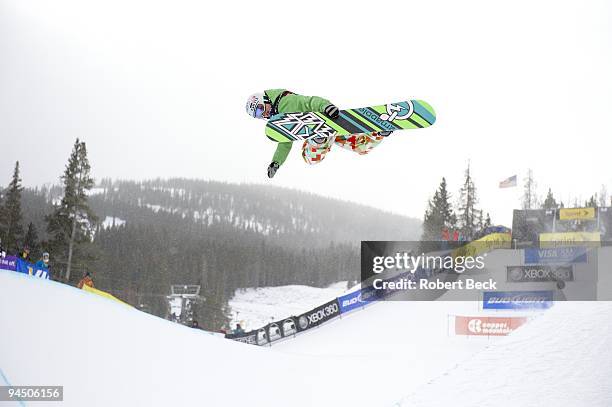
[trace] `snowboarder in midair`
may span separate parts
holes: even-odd
[[[314,112],[321,112],[332,119],[338,118],[340,112],[338,108],[328,100],[317,96],[303,96],[284,89],[271,89],[260,93],[255,93],[248,98],[246,105],[246,111],[252,117],[266,120],[275,115],[281,113]],[[302,155],[307,164],[314,164],[322,161],[334,143],[359,154],[366,154],[383,140],[390,132],[384,134],[379,133],[365,134],[357,134],[346,137],[337,135],[333,141],[322,137],[315,137],[304,141],[302,148]],[[292,147],[292,141],[282,142],[274,140],[278,144],[272,160],[267,170],[268,177],[272,178],[285,161]]]

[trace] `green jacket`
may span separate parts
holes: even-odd
[[[272,113],[315,112],[321,112],[332,103],[328,100],[317,96],[304,96],[296,94],[287,94],[278,101],[277,111]],[[273,157],[273,161],[277,162],[280,166],[284,163],[292,147],[292,142],[279,142],[277,148]],[[277,97],[287,90],[284,89],[271,89],[264,92],[270,100],[273,105],[277,98]]]

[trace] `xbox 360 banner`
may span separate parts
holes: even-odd
[[[340,315],[340,309],[337,298],[301,315],[297,317],[298,319],[297,330],[303,331],[319,325],[322,323]]]
[[[574,281],[573,267],[571,265],[563,266],[537,265],[531,266],[507,266],[507,282],[539,282],[562,281]]]

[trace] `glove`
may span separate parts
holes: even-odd
[[[267,174],[269,178],[273,178],[275,174],[280,167],[278,163],[277,162],[273,162],[268,166],[267,170]]]
[[[335,105],[331,104],[327,106],[326,106],[324,110],[324,114],[327,116],[332,119],[335,119],[339,117],[339,109]]]
[[[392,131],[380,131],[382,132],[378,132],[378,136],[379,135],[383,137],[387,137],[389,136],[394,132]]]

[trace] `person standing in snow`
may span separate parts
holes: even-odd
[[[275,115],[281,113],[314,112],[321,112],[331,119],[339,118],[339,108],[328,100],[317,96],[307,96],[299,95],[285,89],[271,89],[263,92],[252,94],[248,99],[246,105],[246,111],[252,117],[266,120]],[[315,137],[304,141],[302,148],[302,156],[306,163],[315,164],[323,160],[334,142],[344,148],[356,152],[361,155],[366,154],[382,141],[384,137],[388,136],[391,132],[383,133],[359,134],[348,136],[337,136],[333,141],[322,137]],[[287,139],[278,140],[270,138],[278,144],[276,150],[267,171],[268,178],[272,178],[285,161],[292,147],[293,140]]]
[[[20,253],[19,258],[24,261],[29,262],[30,262],[30,249],[28,245],[25,245]]]
[[[80,289],[82,289],[84,285],[86,285],[92,288],[94,288],[93,278],[92,280],[91,275],[89,272],[86,272],[84,276],[78,283],[77,287]]]
[[[40,271],[43,275],[41,277],[48,279],[50,278],[49,273],[49,261],[50,257],[48,252],[44,252],[41,259],[35,263],[35,269]]]

